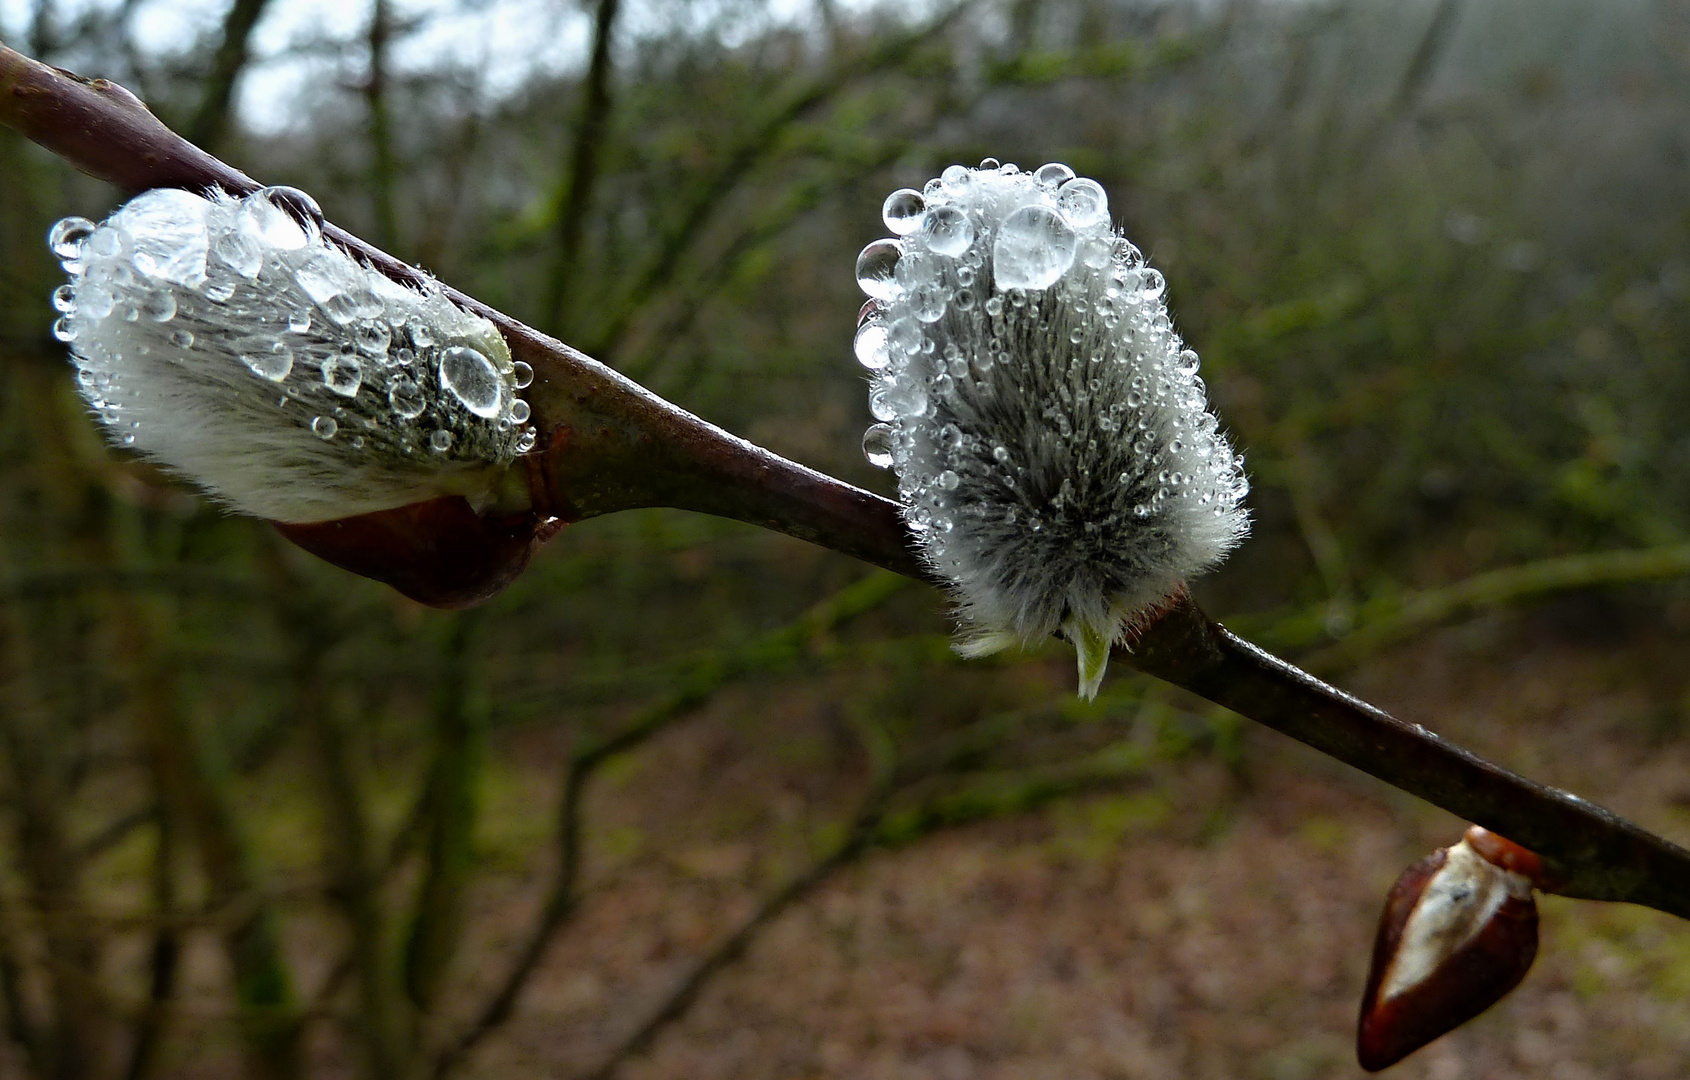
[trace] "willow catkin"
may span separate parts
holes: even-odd
[[[1248,532],[1243,465],[1209,413],[1197,358],[1176,333],[1164,301],[1165,281],[1111,225],[1102,186],[1055,162],[1028,174],[989,159],[979,169],[951,166],[921,190],[894,191],[883,206],[884,223],[897,237],[873,242],[858,256],[857,281],[869,296],[856,337],[856,356],[871,372],[870,409],[877,422],[863,439],[869,460],[896,471],[905,517],[927,561],[951,586],[965,632],[958,650],[974,656],[1061,633],[1077,647],[1081,694],[1095,696],[1112,643],[1125,638],[1138,618],[1180,589],[1186,578],[1216,564]]]

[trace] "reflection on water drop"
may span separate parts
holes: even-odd
[[[993,248],[994,274],[998,288],[1005,290],[1016,289],[1042,290],[1056,283],[1073,264],[1078,239],[1073,227],[1056,211],[1043,205],[1029,205],[1012,212],[1000,226]]]
[[[888,230],[898,236],[906,236],[916,231],[920,226],[925,203],[922,194],[911,189],[906,188],[895,191],[888,196],[883,205],[883,220]]]
[[[265,347],[262,342],[252,342],[253,347],[250,351],[238,353],[240,361],[256,375],[273,382],[281,382],[290,374],[294,360],[293,352],[287,345],[277,342]]]
[[[347,397],[355,397],[361,385],[363,376],[362,366],[356,358],[348,354],[339,354],[322,361],[321,368],[324,384],[336,394]]]
[[[465,346],[454,346],[443,351],[439,365],[439,374],[442,385],[473,414],[488,419],[496,418],[501,410],[501,385],[497,373],[489,359],[479,351]]]
[[[893,463],[892,445],[893,429],[889,424],[878,423],[869,427],[865,432],[863,439],[863,451],[868,462],[878,468],[889,468]]]
[[[903,249],[898,240],[882,239],[873,242],[866,246],[859,255],[856,265],[856,276],[859,286],[865,294],[875,299],[890,300],[896,297],[900,288],[894,276]]]
[[[396,415],[407,420],[414,419],[426,409],[426,399],[420,387],[412,379],[402,376],[391,383],[388,397],[390,405]]]
[[[159,289],[147,293],[142,299],[139,306],[140,313],[152,321],[162,323],[170,321],[177,313],[178,308],[176,298],[170,289]]]
[[[48,245],[54,256],[63,261],[76,261],[81,258],[84,241],[97,229],[95,223],[84,217],[72,216],[58,220],[51,228],[48,235]]]

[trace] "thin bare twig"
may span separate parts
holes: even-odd
[[[1592,804],[1510,773],[1415,725],[1399,721],[1236,638],[1182,597],[1146,631],[1125,661],[1294,737],[1387,782],[1534,849],[1566,883],[1566,895],[1639,903],[1690,918],[1690,853]],[[446,296],[492,321],[537,375],[528,393],[545,442],[529,459],[534,492],[546,510],[573,519],[642,506],[670,506],[716,514],[773,528],[909,576],[930,576],[913,549],[896,504],[774,455],[682,411],[578,351],[448,287]],[[0,46],[0,120],[87,172],[135,191],[151,187],[222,188],[240,196],[258,189],[255,181],[173,134],[126,91],[108,82],[81,80]],[[330,224],[324,235],[399,282],[420,284],[421,273]]]

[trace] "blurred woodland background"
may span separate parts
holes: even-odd
[[[1120,667],[1093,706],[1073,700],[1071,654],[964,663],[950,656],[943,597],[784,537],[680,512],[631,513],[571,526],[508,593],[475,612],[435,613],[324,565],[100,441],[50,335],[48,224],[71,212],[103,217],[120,196],[0,131],[0,1076],[61,1080],[161,1077],[986,1078],[1300,1080],[1358,1075],[1349,1047],[1375,916],[1398,871],[1460,832],[1452,818]],[[130,86],[178,130],[261,180],[307,188],[336,222],[781,454],[884,492],[892,485],[861,458],[866,396],[852,353],[855,251],[877,235],[884,194],[989,154],[1028,167],[1059,159],[1106,185],[1115,215],[1170,281],[1171,303],[1253,477],[1254,537],[1199,593],[1207,609],[1251,637],[1514,768],[1596,799],[1683,843],[1690,831],[1690,135],[1690,4],[1680,0],[947,0],[926,6],[712,0],[557,0],[534,43],[575,58],[497,84],[470,43],[430,65],[395,64],[405,42],[488,0],[371,0],[351,35],[323,30],[250,60],[253,30],[294,0],[236,0],[172,49],[143,46],[133,28],[157,1],[33,2],[0,35],[31,56]],[[1425,1080],[1676,1078],[1690,1073],[1690,927],[1656,912],[1548,899],[1539,966],[1513,998],[1391,1073]],[[237,104],[257,69],[290,63],[311,74],[297,98]]]

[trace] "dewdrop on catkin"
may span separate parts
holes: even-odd
[[[1057,162],[1029,174],[988,158],[977,170],[954,164],[922,188],[895,191],[883,206],[883,221],[895,237],[871,242],[857,259],[857,281],[871,300],[861,316],[853,351],[869,374],[871,425],[862,444],[870,463],[895,470],[906,521],[929,565],[950,584],[964,630],[959,650],[974,656],[1059,633],[1076,645],[1081,694],[1095,696],[1112,646],[1194,574],[1215,565],[1248,531],[1244,469],[1208,409],[1196,357],[1175,332],[1163,298],[1166,282],[1110,224],[1104,188]]]
[[[482,506],[499,498],[504,469],[536,442],[527,404],[518,395],[533,373],[515,362],[492,324],[453,305],[438,289],[402,287],[323,240],[316,204],[300,191],[269,188],[240,200],[159,188],[136,197],[101,223],[70,217],[52,226],[48,244],[71,279],[54,293],[55,335],[70,346],[79,390],[112,439],[190,478],[239,511],[284,522],[326,521],[455,494]]]

